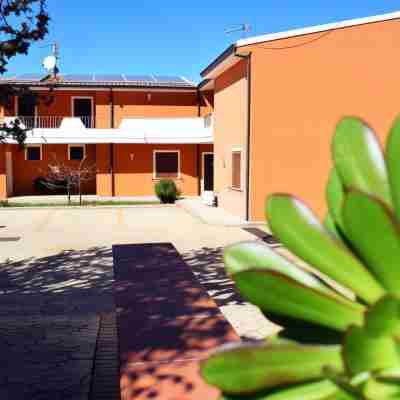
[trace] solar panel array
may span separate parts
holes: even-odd
[[[60,78],[59,83],[74,84],[74,83],[83,85],[87,84],[94,85],[98,84],[133,85],[156,86],[195,86],[193,84],[182,77],[176,76],[154,75],[142,75],[120,74],[60,74]],[[24,81],[31,82],[39,82],[46,77],[40,74],[23,74],[8,78],[4,78],[0,80],[14,81],[23,83]]]

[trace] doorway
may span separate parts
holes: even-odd
[[[72,97],[72,115],[75,117],[79,117],[86,128],[94,128],[93,109],[93,97]]]
[[[202,152],[202,169],[203,173],[202,178],[202,189],[201,194],[204,202],[211,205],[213,201],[214,197],[214,154],[211,152]]]

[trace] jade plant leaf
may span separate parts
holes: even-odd
[[[226,395],[221,396],[219,400],[356,400],[356,398],[344,392],[337,387],[330,380],[323,380],[299,385],[287,388],[282,388],[279,390],[272,393],[267,393],[256,395],[235,396],[233,397]]]
[[[385,289],[392,293],[400,294],[400,270],[399,266],[400,254],[400,234],[399,227],[391,211],[381,202],[360,192],[350,191],[346,197],[343,210],[343,214],[345,226],[346,236],[359,255],[370,270],[379,281]]]
[[[331,171],[326,189],[326,196],[329,212],[335,224],[339,225],[340,228],[343,229],[342,212],[342,208],[345,196],[344,186],[341,181],[336,169],[334,167]]]
[[[323,375],[323,369],[328,366],[340,372],[344,371],[340,350],[340,346],[321,346],[279,345],[264,344],[260,345],[246,345],[229,346],[226,350],[218,351],[202,363],[201,370],[203,376],[208,383],[216,386],[225,393],[238,395],[255,393],[259,391],[278,386],[305,382],[319,378]]]
[[[344,186],[348,189],[356,189],[369,194],[376,196],[390,206],[392,202],[387,172],[383,155],[378,141],[373,131],[369,126],[359,119],[351,117],[345,117],[338,123],[332,143],[332,154],[336,169]]]
[[[267,213],[270,227],[279,240],[290,250],[312,266],[344,286],[350,289],[362,299],[369,303],[374,303],[386,292],[373,276],[345,246],[329,234],[311,211],[300,201],[292,196],[283,194],[277,194],[269,197],[267,204]]]
[[[400,300],[396,297],[391,295],[387,295],[370,308],[367,312],[365,318],[365,327],[369,334],[373,336],[393,336],[400,337]]]
[[[386,162],[393,201],[393,202],[397,217],[400,221],[400,115],[395,121],[390,131],[388,139],[386,145]]]
[[[331,290],[309,272],[303,270],[261,242],[250,241],[236,244],[227,247],[224,252],[224,261],[227,271],[231,275],[251,269],[269,270],[279,272],[304,285],[335,296],[337,294]]]
[[[348,327],[353,324],[361,325],[363,318],[364,307],[359,304],[323,293],[290,278],[286,275],[273,271],[250,270],[234,274],[233,278],[240,292],[247,300],[261,308],[265,312],[271,312],[292,317],[324,326],[339,331],[344,331]]]
[[[400,385],[396,384],[383,382],[378,382],[380,381],[374,379],[370,379],[364,384],[362,388],[362,392],[367,400],[389,400],[400,399]]]
[[[346,334],[343,346],[343,357],[346,368],[351,375],[359,374],[368,371],[377,371],[387,369],[400,368],[400,354],[394,337],[386,335],[378,336],[371,335],[365,328],[355,326],[350,328]]]

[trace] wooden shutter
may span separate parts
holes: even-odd
[[[240,189],[242,188],[241,183],[241,151],[233,151],[232,154],[232,188],[236,189]]]

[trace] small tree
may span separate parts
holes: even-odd
[[[71,196],[73,192],[79,194],[79,204],[82,205],[82,185],[86,182],[93,180],[95,176],[96,170],[95,165],[84,166],[86,158],[82,159],[78,166],[71,166],[59,161],[55,158],[53,163],[48,165],[48,169],[43,185],[51,190],[61,189],[65,189],[68,200],[68,204],[71,204]]]
[[[46,10],[46,6],[47,0],[0,0],[0,74],[6,73],[6,67],[10,59],[20,54],[27,54],[32,43],[44,39],[48,32],[49,15]],[[0,123],[0,143],[9,138],[16,140],[20,144],[24,142],[26,138],[26,130],[17,119],[16,121],[8,124]],[[1,85],[0,90],[0,105],[6,107],[15,95],[21,96],[31,91],[27,88],[18,88],[11,85]]]

